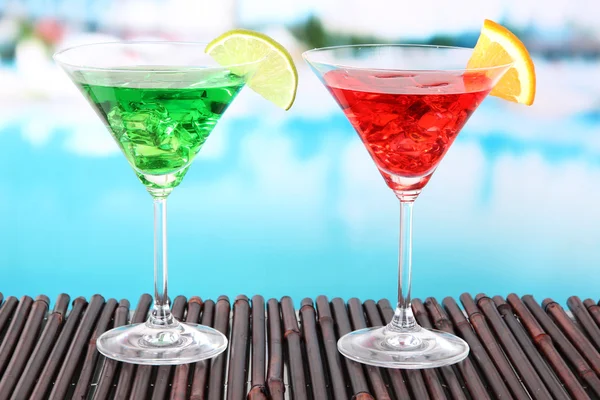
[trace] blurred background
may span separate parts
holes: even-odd
[[[221,294],[309,297],[319,295],[395,299],[397,272],[398,206],[344,115],[300,58],[308,48],[349,43],[429,43],[473,47],[485,17],[502,23],[522,38],[534,57],[538,80],[537,102],[530,108],[489,98],[472,117],[417,202],[414,220],[414,297],[458,295],[463,292],[507,295],[510,291],[565,301],[568,295],[598,298],[597,279],[600,251],[600,29],[597,18],[600,7],[589,0],[456,0],[449,2],[422,0],[413,2],[341,0],[210,0],[1,0],[0,5],[0,254],[1,290],[5,295],[46,294],[54,298],[59,292],[88,296],[99,292],[108,297],[136,299],[142,293],[152,291],[152,202],[98,118],[50,56],[55,50],[76,44],[127,39],[208,41],[234,26],[259,30],[277,39],[292,53],[299,70],[300,84],[296,103],[289,112],[280,111],[246,88],[213,132],[180,187],[169,198],[170,293],[214,298]]]

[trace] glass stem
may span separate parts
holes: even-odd
[[[397,331],[410,331],[418,329],[411,307],[411,287],[412,253],[412,214],[414,198],[404,199],[400,198],[400,227],[399,250],[398,292],[398,301],[396,310],[393,318],[388,327]]]
[[[176,323],[171,313],[167,287],[168,283],[167,243],[167,198],[154,198],[154,306],[147,324],[162,327]]]

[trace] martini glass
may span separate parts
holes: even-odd
[[[190,363],[214,357],[226,349],[227,340],[224,335],[212,328],[196,324],[181,323],[174,318],[171,312],[167,288],[167,197],[181,182],[192,162],[220,118],[257,67],[260,61],[236,65],[220,66],[204,52],[206,44],[162,42],[117,42],[78,46],[56,53],[54,58],[77,86],[107,127],[140,181],[152,197],[154,206],[154,306],[146,322],[112,329],[97,338],[97,349],[109,358],[131,363],[161,365]]]
[[[305,52],[303,56],[340,106],[361,139],[387,184],[400,201],[400,226],[398,300],[394,317],[387,326],[357,330],[342,337],[338,342],[338,350],[348,358],[362,363],[384,367],[414,369],[444,366],[461,361],[468,355],[469,347],[462,339],[444,332],[422,328],[415,320],[411,307],[411,280],[412,214],[413,204],[470,116],[510,66],[505,65],[476,69],[466,68],[473,49],[412,45],[358,45],[317,49]]]

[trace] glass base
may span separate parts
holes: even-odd
[[[153,326],[148,323],[135,324],[115,328],[104,333],[97,340],[97,347],[100,353],[109,358],[128,363],[154,365],[173,365],[191,363],[215,357],[226,349],[228,341],[224,335],[215,329],[201,325],[175,322],[174,324],[166,326]]]
[[[469,352],[468,344],[463,340],[446,332],[425,329],[417,326],[409,331],[404,332],[385,326],[358,330],[345,335],[338,340],[338,349],[344,356],[360,363],[389,368],[418,369],[439,367],[456,363],[466,358]]]

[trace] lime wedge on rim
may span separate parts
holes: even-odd
[[[288,110],[292,105],[295,99],[298,81],[297,71],[291,56],[283,46],[268,36],[254,31],[243,29],[235,29],[222,34],[207,45],[205,52],[215,59],[220,65],[230,65],[241,64],[264,59],[260,64],[257,70],[247,84],[252,90],[281,108]]]

